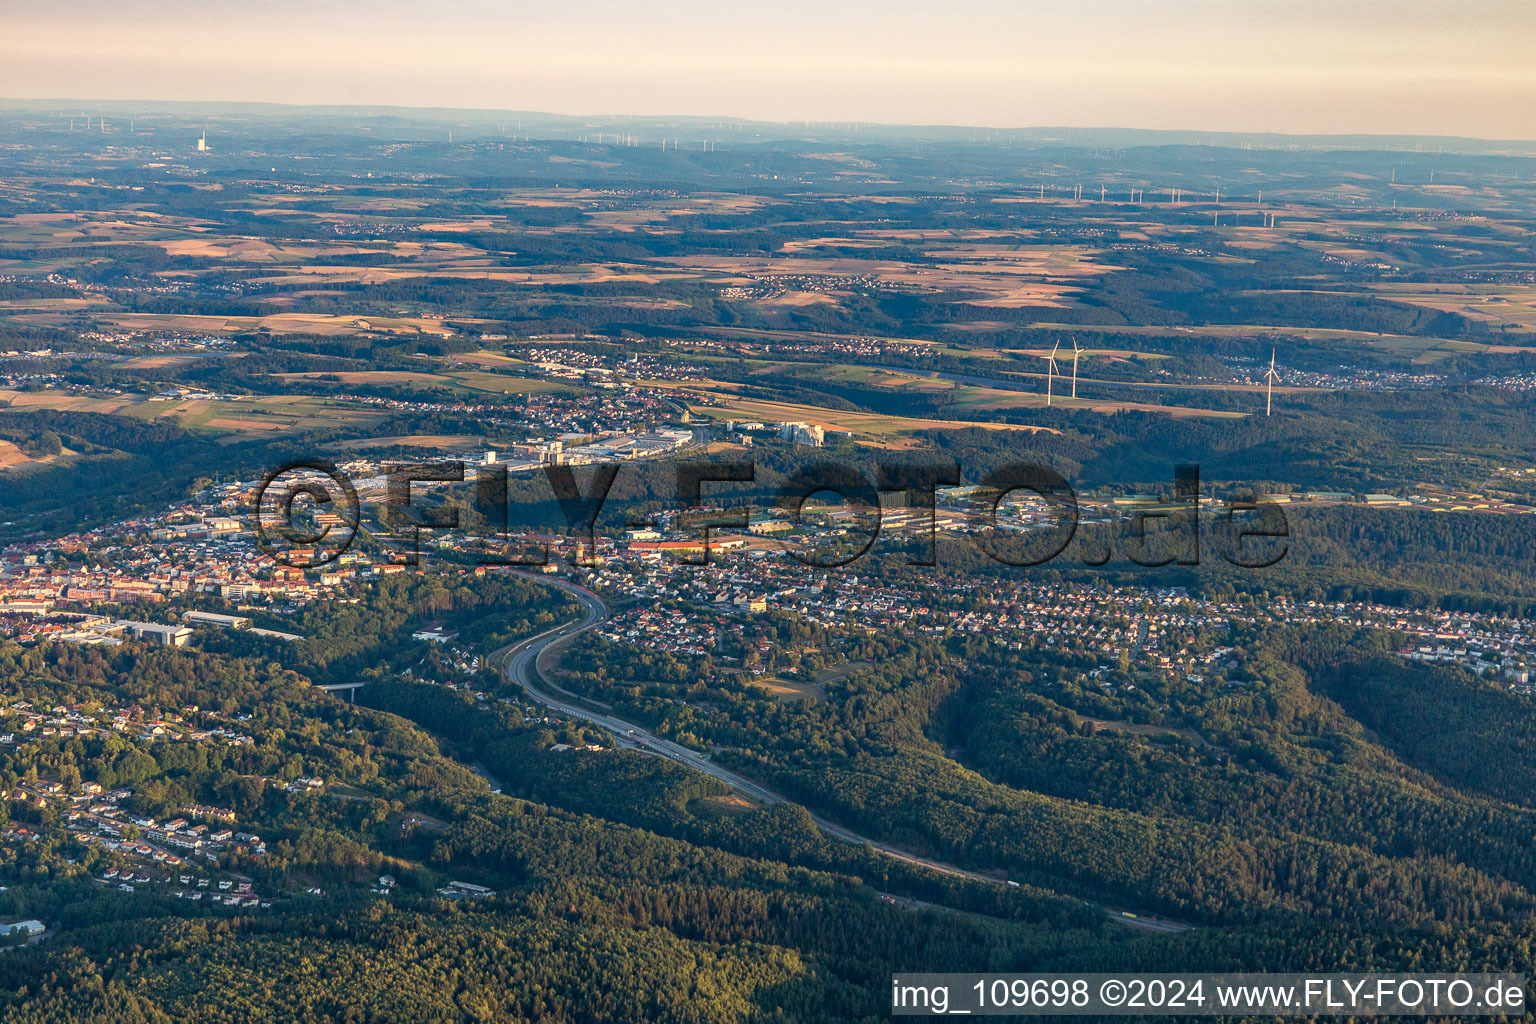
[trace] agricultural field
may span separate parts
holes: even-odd
[[[1488,388],[1491,402],[1536,380],[1532,221],[1536,208],[1527,157],[1311,152],[1299,155],[1208,147],[1189,165],[1176,147],[1140,146],[1107,163],[1097,151],[1045,145],[912,154],[888,140],[815,145],[779,139],[760,152],[641,152],[600,135],[521,146],[486,138],[436,154],[341,131],[311,153],[263,136],[264,164],[229,151],[190,153],[167,127],[89,139],[16,116],[0,126],[19,146],[0,199],[0,394],[10,414],[104,415],[172,425],[232,444],[321,437],[324,446],[378,438],[597,435],[623,424],[641,432],[681,416],[728,442],[729,421],[810,423],[854,444],[922,449],[945,430],[1063,438],[1066,449],[1136,420],[1136,433],[1226,431],[1257,438],[1361,414],[1371,446],[1398,430],[1384,406],[1421,387]],[[616,417],[599,412],[633,397],[633,410]]]

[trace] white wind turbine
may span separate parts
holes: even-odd
[[[1059,349],[1059,339],[1053,347],[1052,351],[1048,359],[1048,374],[1047,403],[1048,407],[1052,404],[1053,380],[1055,375],[1059,374],[1059,369],[1056,359],[1057,350]]]
[[[1275,352],[1272,348],[1272,355],[1270,364],[1266,374],[1266,414],[1267,418],[1271,414],[1272,402],[1272,389],[1273,385],[1279,378],[1274,366],[1275,360]]]

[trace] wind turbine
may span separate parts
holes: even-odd
[[[1272,402],[1272,389],[1273,385],[1279,378],[1274,366],[1275,360],[1275,350],[1272,349],[1271,361],[1266,376],[1266,414],[1267,418],[1271,414]]]
[[[1059,339],[1053,347],[1052,351],[1048,359],[1048,375],[1047,404],[1048,408],[1052,403],[1053,383],[1054,376],[1059,373],[1059,368],[1055,357],[1059,348]]]
[[[1078,361],[1080,354],[1080,349],[1073,335],[1072,340],[1074,352],[1073,357],[1072,391],[1071,396],[1074,400],[1076,397],[1076,393],[1078,370]]]

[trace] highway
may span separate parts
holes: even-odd
[[[640,748],[702,772],[767,805],[786,802],[785,798],[746,777],[714,763],[710,757],[653,734],[639,725],[568,703],[542,688],[548,685],[537,665],[540,655],[552,645],[596,627],[608,617],[607,605],[591,590],[560,579],[528,575],[530,579],[564,590],[581,604],[583,611],[580,619],[558,626],[490,654],[491,663],[499,666],[505,678],[521,687],[532,701],[564,715],[601,726],[613,733],[621,747]],[[811,813],[812,822],[828,836],[853,844],[867,844],[883,856],[949,875],[997,885],[1005,884],[997,878],[963,869],[898,850]],[[1187,926],[1151,917],[1133,917],[1117,911],[1108,913],[1111,919],[1126,925],[1161,932],[1184,931]]]

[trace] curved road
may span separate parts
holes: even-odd
[[[558,712],[609,729],[621,747],[642,748],[710,776],[767,805],[789,802],[784,798],[752,780],[719,765],[707,756],[654,734],[639,725],[568,703],[540,687],[546,684],[536,662],[550,645],[594,628],[608,617],[608,608],[593,591],[564,580],[519,573],[532,580],[558,588],[577,599],[583,610],[581,619],[551,629],[492,653],[489,657],[508,680],[519,685],[533,701]],[[813,823],[831,837],[854,844],[867,844],[882,855],[949,875],[997,885],[1002,883],[998,879],[895,849],[811,813]],[[1187,926],[1152,917],[1129,916],[1118,911],[1107,911],[1112,920],[1153,931],[1172,932],[1185,931]]]

